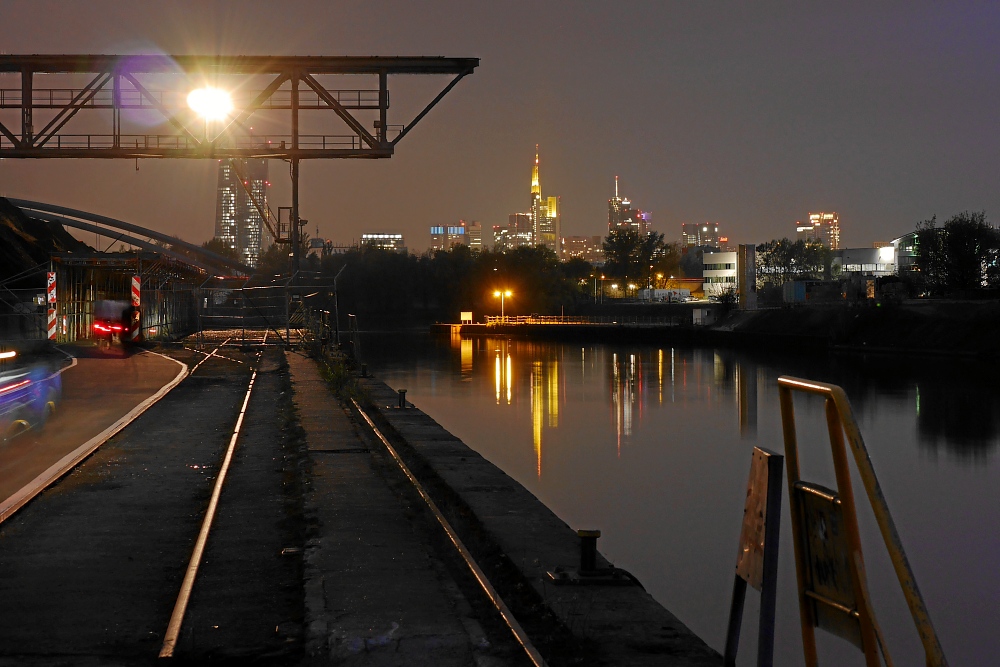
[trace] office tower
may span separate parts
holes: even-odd
[[[396,252],[402,254],[408,254],[403,235],[399,233],[369,232],[361,234],[361,246],[368,246],[380,249]]]
[[[548,247],[558,256],[561,250],[559,241],[561,229],[560,202],[560,197],[542,197],[539,176],[539,163],[538,146],[536,143],[536,154],[532,172],[531,191],[531,207],[530,212],[532,228],[532,245]]]
[[[688,247],[709,246],[718,248],[722,247],[723,243],[720,237],[719,228],[719,223],[713,223],[707,222],[702,224],[690,223],[683,223],[682,228],[681,243],[683,247]]]
[[[502,251],[510,250],[522,246],[529,246],[534,245],[533,218],[531,213],[517,213],[510,214],[507,226],[498,225],[493,227],[495,249]]]
[[[632,208],[632,203],[629,199],[619,196],[618,179],[616,175],[615,180],[615,193],[613,198],[609,199],[608,228],[609,232],[616,229],[632,229],[638,232],[641,236],[645,236],[649,231],[651,222],[651,213]]]
[[[479,251],[483,250],[482,225],[479,221],[473,221],[467,225],[468,244],[471,250],[479,250]]]
[[[601,236],[570,236],[562,238],[562,257],[567,260],[575,258],[582,259],[592,264],[597,265],[603,264],[605,260],[603,248],[603,240]]]
[[[219,239],[229,248],[236,251],[240,261],[254,268],[269,240],[260,213],[251,198],[250,193],[260,206],[266,210],[266,194],[268,171],[267,161],[262,159],[226,159],[219,162],[215,238]]]
[[[822,243],[831,250],[840,250],[840,234],[839,217],[836,212],[827,213],[823,212],[809,213],[809,219],[808,223],[796,222],[797,239],[808,241],[817,241]]]
[[[431,226],[430,230],[431,236],[431,251],[442,250],[447,251],[458,245],[468,245],[467,223],[463,220],[459,220],[458,224],[452,225],[443,225]]]

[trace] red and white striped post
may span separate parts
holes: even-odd
[[[56,341],[57,329],[56,296],[56,272],[47,272],[47,302],[48,306],[47,315],[47,324],[48,340]]]
[[[141,279],[139,275],[133,275],[131,281],[131,299],[132,305],[139,314],[141,304],[140,293]],[[136,342],[139,338],[140,330],[141,315],[139,315],[136,321],[128,323],[131,328],[131,340]]]

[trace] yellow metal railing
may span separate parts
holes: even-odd
[[[841,387],[835,385],[784,376],[778,380],[786,462],[804,648],[807,667],[818,665],[814,628],[823,627],[858,644],[865,654],[867,667],[878,667],[878,644],[888,666],[892,664],[877,624],[868,594],[855,506],[845,443],[849,445],[886,547],[925,651],[928,667],[944,667],[947,663],[881,489],[847,396]],[[824,397],[826,417],[838,490],[833,492],[801,480],[795,424],[793,395],[795,391]],[[840,559],[830,558],[821,565],[828,569],[818,575],[828,581],[816,581],[816,553],[811,564],[808,551],[814,547],[815,535],[810,536],[804,528],[816,520],[816,511],[830,514],[819,518],[819,525],[825,527],[824,520],[842,521],[846,534],[837,536],[850,552]],[[843,565],[851,581],[846,597],[853,597],[853,606],[840,604],[828,595],[829,569]],[[860,636],[849,637],[842,628],[830,628],[831,618],[837,623],[850,624],[856,620]]]

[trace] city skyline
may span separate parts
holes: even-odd
[[[860,3],[805,7],[638,2],[623,6],[555,3],[493,6],[438,1],[419,6],[345,2],[335,6],[304,0],[279,8],[266,3],[178,2],[165,6],[97,1],[86,5],[8,0],[0,11],[0,39],[9,53],[415,54],[480,57],[482,66],[459,84],[400,145],[392,160],[305,162],[302,168],[302,214],[326,238],[345,242],[370,229],[394,230],[413,240],[416,253],[426,248],[426,228],[441,221],[480,220],[486,230],[503,223],[523,196],[523,158],[539,142],[544,150],[546,190],[561,194],[562,237],[605,234],[609,183],[620,173],[630,197],[656,213],[654,228],[673,241],[682,222],[721,221],[734,244],[792,236],[788,228],[806,212],[835,210],[849,223],[840,244],[859,248],[900,236],[935,214],[942,219],[964,210],[1000,211],[1000,195],[992,185],[992,157],[1000,147],[991,127],[1000,92],[994,72],[1000,49],[991,36],[1000,26],[1000,10],[990,5],[911,3],[873,7]],[[0,163],[0,194],[52,202],[121,218],[199,243],[213,237],[215,161],[143,161],[5,160]],[[274,164],[269,195],[274,205],[288,205],[290,188],[282,166]],[[32,16],[59,15],[59,24],[42,30]],[[538,19],[527,23],[517,19],[529,6]],[[610,24],[630,25],[629,31],[606,31]]]

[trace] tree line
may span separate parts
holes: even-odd
[[[605,265],[596,268],[580,258],[561,262],[550,249],[525,246],[507,251],[488,250],[474,251],[464,246],[419,255],[400,254],[363,245],[344,254],[320,257],[303,255],[302,269],[330,282],[342,268],[347,267],[338,282],[342,312],[361,312],[381,322],[453,320],[461,310],[472,310],[477,319],[483,314],[500,314],[500,301],[492,295],[497,290],[510,290],[514,295],[503,302],[507,314],[567,314],[593,299],[593,280],[599,276],[637,285],[660,284],[668,277],[702,277],[702,253],[715,250],[711,248],[682,249],[679,243],[665,243],[663,234],[653,232],[643,235],[632,229],[611,230],[604,242]],[[935,217],[917,224],[915,239],[915,270],[901,278],[911,294],[944,294],[1000,286],[1000,233],[988,222],[984,213],[963,212],[939,225]],[[784,237],[756,245],[757,290],[777,292],[785,282],[796,280],[835,280],[834,252],[818,241],[790,240]],[[287,274],[289,245],[272,244],[262,256],[257,270],[264,275]],[[236,254],[212,240],[204,246],[222,254]]]
[[[984,212],[970,212],[966,211],[953,216],[939,227],[935,216],[918,224],[916,234],[916,264],[919,284],[926,291],[933,294],[943,294],[993,288],[1000,288],[1000,232],[989,223]]]
[[[366,245],[341,254],[303,257],[301,263],[303,273],[331,286],[336,275],[339,309],[342,317],[347,313],[358,314],[364,326],[383,326],[403,323],[415,325],[436,321],[457,321],[460,311],[472,311],[477,321],[484,315],[500,315],[502,302],[493,295],[497,290],[513,293],[503,301],[506,315],[549,314],[572,311],[580,304],[593,299],[587,287],[594,268],[581,259],[560,262],[554,252],[544,247],[520,247],[506,252],[472,250],[466,246],[458,246],[450,250],[429,252],[422,255],[402,254]],[[265,254],[259,267],[261,273],[288,273],[288,249],[286,245],[272,256]]]

